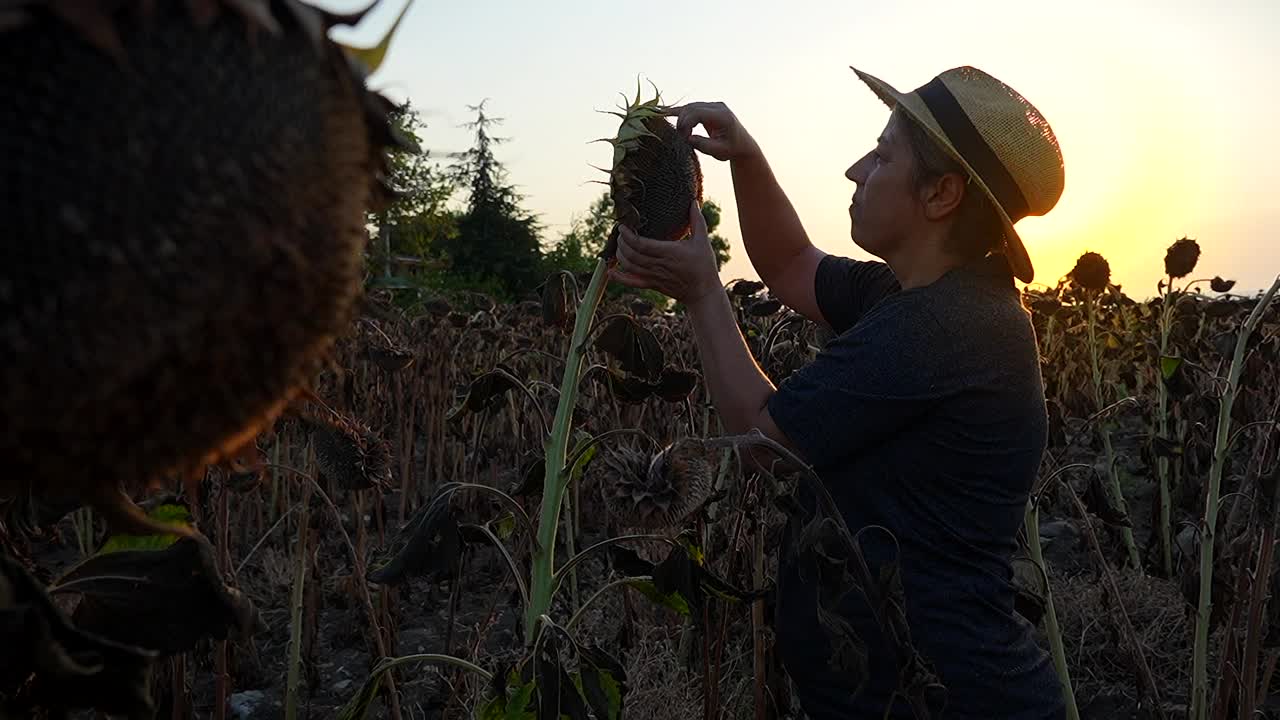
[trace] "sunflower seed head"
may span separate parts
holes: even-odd
[[[1190,274],[1196,266],[1200,253],[1200,247],[1194,239],[1183,237],[1174,242],[1168,249],[1164,260],[1166,274],[1171,278],[1181,278]]]
[[[322,473],[338,482],[343,488],[355,490],[386,486],[391,481],[391,460],[389,448],[385,440],[370,428],[354,418],[336,416],[328,421],[309,421],[316,457],[317,465]]]
[[[1070,275],[1074,284],[1087,290],[1100,291],[1104,290],[1110,281],[1110,271],[1109,264],[1103,256],[1095,252],[1086,252],[1080,256]]]
[[[605,478],[605,497],[610,513],[628,525],[648,529],[668,528],[679,524],[703,506],[711,493],[715,471],[703,442],[694,438],[684,438],[652,456],[641,452],[623,448],[604,457],[608,471]]]

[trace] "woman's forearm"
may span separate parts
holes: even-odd
[[[772,436],[769,429],[761,426],[769,399],[775,391],[775,387],[755,362],[736,322],[727,294],[722,291],[711,293],[688,310],[694,331],[706,385],[725,430],[734,434],[744,433],[756,427]]]
[[[740,435],[757,430],[799,456],[799,451],[775,424],[768,410],[768,402],[777,390],[753,358],[738,327],[726,293],[714,292],[691,309],[689,315],[694,329],[705,381],[713,404],[727,433]],[[774,472],[791,467],[789,463],[768,450],[757,448],[746,450],[739,456],[747,470]]]

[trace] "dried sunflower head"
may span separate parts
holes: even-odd
[[[606,468],[603,493],[609,512],[627,525],[649,529],[667,528],[678,524],[702,507],[711,494],[714,478],[712,457],[701,440],[685,437],[653,456],[623,447],[602,457]]]
[[[0,491],[17,477],[93,504],[119,533],[146,526],[147,518],[120,489],[195,473],[235,452],[274,422],[332,357],[335,339],[348,333],[361,296],[366,214],[387,200],[388,149],[399,144],[390,122],[391,101],[369,90],[358,60],[327,36],[331,26],[355,24],[360,14],[333,14],[298,0],[102,1],[0,0],[0,81],[8,101],[0,105],[0,210],[11,238],[0,266],[0,355],[15,359],[0,366],[0,452],[9,464]]]
[[[1095,252],[1086,252],[1080,256],[1070,275],[1074,284],[1087,290],[1100,291],[1105,289],[1110,279],[1110,271],[1109,264],[1103,256]]]
[[[614,148],[609,183],[615,221],[633,229],[640,235],[661,240],[678,240],[690,231],[690,207],[693,202],[702,203],[702,173],[694,148],[665,117],[660,96],[642,103],[638,85],[635,100],[614,114],[622,119],[616,136],[607,140]],[[606,244],[605,257],[612,258],[616,248],[616,232],[611,234]]]
[[[1176,240],[1168,249],[1164,260],[1166,274],[1171,278],[1181,278],[1187,276],[1194,270],[1200,255],[1200,249],[1197,242],[1193,239],[1185,237]]]
[[[391,456],[387,442],[371,429],[356,419],[334,415],[334,419],[323,421],[312,420],[306,423],[311,433],[318,467],[323,474],[335,480],[341,487],[351,490],[360,490],[375,487],[386,487],[391,482]]]

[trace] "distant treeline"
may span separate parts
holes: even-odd
[[[572,220],[569,229],[557,237],[548,237],[534,212],[528,210],[494,153],[494,146],[507,140],[493,135],[493,128],[503,121],[488,114],[483,103],[468,107],[475,119],[463,125],[475,134],[470,149],[437,157],[426,148],[425,124],[408,101],[393,113],[396,129],[419,146],[419,152],[397,152],[392,155],[389,182],[402,196],[385,211],[368,216],[370,235],[368,287],[389,289],[400,304],[412,305],[452,290],[478,291],[506,301],[527,298],[554,271],[567,270],[576,274],[590,273],[613,226],[613,209],[607,189]],[[708,199],[702,209],[720,265],[729,259],[729,242],[717,233],[722,208]],[[625,292],[616,286],[611,292]]]

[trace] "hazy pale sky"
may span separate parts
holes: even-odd
[[[1051,214],[1018,222],[1041,283],[1054,284],[1086,249],[1102,252],[1128,294],[1153,295],[1167,245],[1184,234],[1198,239],[1203,251],[1196,275],[1236,278],[1243,293],[1267,287],[1280,267],[1280,119],[1280,0],[1173,1],[1079,0],[1052,3],[1008,0],[873,2],[821,0],[705,0],[698,2],[579,0],[434,2],[418,0],[409,11],[373,84],[397,99],[411,98],[428,123],[423,144],[438,154],[467,147],[472,136],[458,125],[473,118],[467,107],[488,97],[487,112],[506,119],[498,133],[512,139],[496,153],[553,239],[605,188],[586,182],[604,177],[589,165],[607,166],[611,148],[588,140],[614,135],[618,118],[594,111],[611,109],[642,80],[646,100],[655,83],[668,103],[716,99],[727,103],[759,141],[815,244],[829,252],[868,259],[850,240],[847,207],[854,186],[842,176],[846,168],[872,146],[889,112],[848,67],[854,65],[907,92],[948,68],[973,64],[1013,86],[1042,111],[1060,140],[1067,170],[1065,193]],[[704,194],[725,207],[721,232],[735,244],[723,277],[757,277],[741,245],[728,165],[703,156]],[[334,31],[339,40],[370,44],[389,26],[405,0],[384,0],[358,32]],[[366,0],[322,0],[323,6],[350,10]]]

